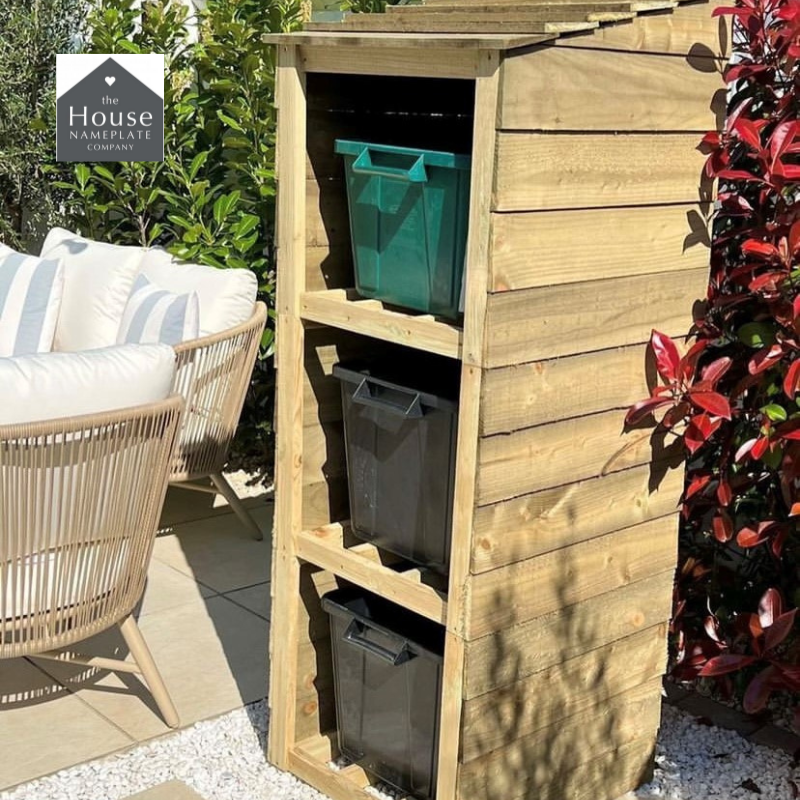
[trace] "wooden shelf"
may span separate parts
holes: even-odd
[[[334,770],[329,763],[338,756],[335,732],[325,735],[315,736],[297,743],[290,751],[290,767],[293,773],[325,793],[335,800],[375,800],[375,795],[365,790],[379,781],[357,765],[353,764]],[[396,800],[406,800],[402,796]]]
[[[462,328],[430,315],[406,313],[388,308],[381,301],[361,298],[353,289],[337,289],[318,292],[306,292],[300,296],[301,318],[382,340],[457,359],[461,358],[462,346]]]
[[[369,543],[357,542],[351,534],[347,523],[335,523],[317,529],[301,532],[296,538],[296,553],[299,558],[324,569],[371,592],[378,594],[438,623],[445,624],[447,611],[446,578],[415,567]]]

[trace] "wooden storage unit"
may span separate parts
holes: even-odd
[[[646,428],[622,432],[624,408],[646,394],[654,376],[645,346],[652,328],[682,336],[706,290],[711,191],[701,178],[700,134],[720,123],[725,109],[720,74],[726,47],[708,3],[643,2],[475,4],[430,0],[428,5],[268,39],[278,44],[279,155],[278,422],[277,497],[273,571],[269,758],[338,800],[365,798],[373,777],[354,765],[335,771],[328,764],[337,754],[330,643],[319,597],[339,585],[356,584],[447,626],[437,800],[615,798],[649,777],[658,722],[676,551],[677,505],[684,479],[680,455]],[[338,360],[365,353],[391,355],[400,346],[462,362],[451,570],[447,581],[351,537],[339,387],[330,370]],[[332,151],[336,137],[473,153],[465,315],[461,326],[355,295],[342,165]]]

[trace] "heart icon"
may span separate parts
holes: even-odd
[[[111,76],[113,77],[105,77],[105,81],[110,87],[115,81],[115,77]]]

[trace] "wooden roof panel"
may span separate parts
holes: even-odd
[[[266,42],[308,45],[342,45],[422,47],[462,47],[507,50],[539,44],[564,34],[589,33],[602,25],[629,20],[644,14],[668,11],[693,0],[555,0],[522,0],[512,3],[507,0],[427,0],[421,5],[405,5],[389,6],[384,14],[351,14],[340,22],[309,22],[303,31],[290,34],[269,34],[262,37]]]

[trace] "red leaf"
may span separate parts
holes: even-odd
[[[745,527],[740,530],[737,535],[737,544],[741,547],[747,549],[755,547],[768,540],[769,536],[769,527],[764,527],[766,523],[760,523],[757,529],[753,529],[749,527]],[[774,526],[774,523],[769,523],[770,527]]]
[[[794,399],[798,389],[798,384],[800,381],[800,359],[796,359],[791,365],[787,371],[783,384],[783,390],[789,399]]]
[[[713,387],[724,375],[729,370],[733,360],[729,357],[723,357],[716,360],[710,364],[703,370],[702,377],[703,382],[706,382]]]
[[[760,459],[766,452],[769,447],[770,443],[769,437],[765,436],[757,439],[750,452],[753,458]]]
[[[655,397],[642,400],[633,405],[626,414],[625,420],[625,424],[629,426],[635,425],[653,412],[657,408],[673,404],[673,400],[670,398]]]
[[[800,419],[793,419],[779,426],[776,430],[776,434],[781,438],[785,440],[795,441],[800,440]]]
[[[717,490],[717,496],[719,503],[723,506],[728,506],[731,502],[733,498],[732,490],[729,482],[723,477],[721,476]]]
[[[778,646],[784,641],[791,631],[794,625],[797,609],[794,609],[779,616],[765,631],[765,646],[767,650],[772,650]]]
[[[714,421],[706,414],[698,414],[691,418],[684,435],[684,442],[691,453],[693,453],[708,440],[713,433],[720,427],[721,421],[718,419]]]
[[[794,255],[800,247],[800,221],[796,221],[792,226],[790,230],[788,239],[790,252]]]
[[[708,344],[707,340],[696,341],[681,360],[679,366],[679,379],[688,383],[695,373],[697,361],[706,348]]]
[[[711,480],[711,475],[702,475],[700,476],[695,476],[691,481],[686,493],[686,499],[690,498],[702,490]]]
[[[736,134],[739,138],[757,152],[761,152],[762,148],[761,136],[752,121],[746,118],[741,118],[733,124],[731,132]]]
[[[752,375],[757,375],[765,371],[780,361],[783,355],[783,350],[780,344],[775,344],[763,348],[754,354],[748,363],[748,372]]]
[[[728,400],[721,394],[714,392],[692,392],[690,395],[691,402],[714,415],[730,420],[731,418],[731,409]]]
[[[778,248],[773,244],[754,239],[748,239],[743,244],[741,249],[744,255],[767,260],[774,259],[780,259],[780,254]]]
[[[752,656],[732,654],[722,654],[711,658],[700,671],[699,675],[703,677],[713,677],[737,671],[755,662],[756,658]]]
[[[704,621],[704,629],[707,635],[717,644],[725,648],[725,645],[719,634],[719,624],[717,619],[713,615],[709,615]]]
[[[773,161],[773,167],[778,159],[783,155],[786,150],[793,142],[796,136],[797,128],[797,120],[787,120],[777,125],[770,137],[769,146]]]
[[[651,346],[656,358],[656,364],[659,375],[667,382],[671,382],[676,379],[678,367],[681,359],[677,348],[673,341],[667,336],[653,329],[651,336]]]
[[[722,509],[719,514],[715,515],[712,521],[712,528],[715,539],[721,543],[725,543],[731,540],[733,536],[733,523],[729,515]]]
[[[764,594],[759,602],[758,614],[760,623],[764,629],[771,626],[783,612],[783,601],[780,592],[774,588],[770,588]]]
[[[768,666],[752,680],[747,689],[743,701],[744,711],[749,714],[757,713],[764,708],[773,690],[772,683],[775,677],[775,671],[772,666]]]

